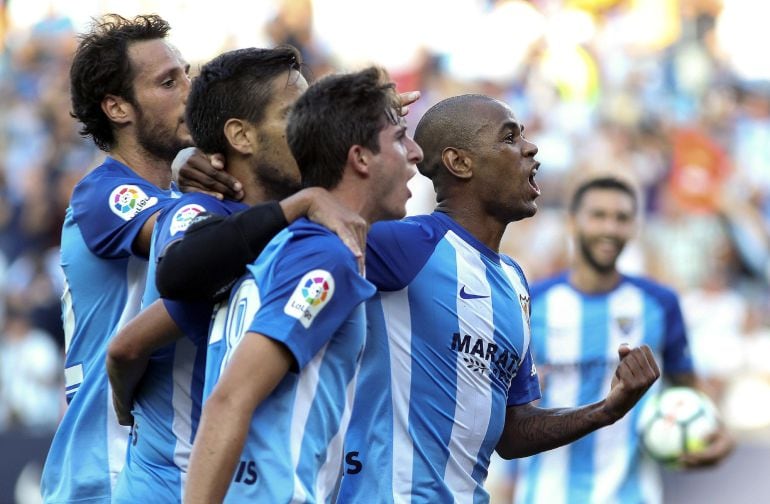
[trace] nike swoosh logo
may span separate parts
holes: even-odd
[[[465,286],[462,286],[462,287],[459,294],[460,298],[468,300],[473,299],[489,298],[491,296],[487,295],[479,295],[468,293],[465,290]]]

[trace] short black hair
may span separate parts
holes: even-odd
[[[477,137],[478,129],[475,125],[477,118],[474,108],[481,103],[498,102],[494,98],[479,94],[466,94],[445,99],[432,106],[421,118],[415,130],[414,140],[423,148],[423,160],[417,165],[421,174],[433,180],[437,174],[443,173],[442,166],[442,152],[449,147],[472,150],[477,144]]]
[[[134,105],[135,101],[133,82],[135,76],[128,55],[129,45],[134,42],[159,39],[165,39],[170,29],[168,22],[156,15],[141,15],[128,19],[116,14],[107,14],[99,20],[94,20],[89,32],[81,35],[70,69],[70,86],[72,110],[71,115],[82,123],[80,134],[85,137],[91,136],[96,145],[102,150],[108,152],[114,147],[115,139],[112,123],[100,108],[105,95],[121,96]]]
[[[342,178],[349,150],[354,145],[359,145],[377,153],[380,149],[378,135],[386,123],[396,124],[401,103],[385,70],[378,67],[370,67],[359,72],[327,76],[311,86],[296,103],[290,116],[287,131],[288,144],[302,174],[303,186],[318,186],[328,189],[334,188]]]
[[[202,67],[199,75],[193,79],[186,106],[186,121],[196,146],[208,153],[225,153],[229,143],[224,133],[224,125],[231,118],[243,119],[258,125],[263,120],[265,111],[272,98],[272,83],[274,78],[283,73],[301,69],[301,60],[299,51],[292,46],[284,45],[273,49],[255,48],[247,48],[230,51],[217,56]]]
[[[577,185],[572,194],[568,209],[570,214],[575,215],[579,209],[585,195],[589,191],[595,189],[604,189],[615,190],[623,192],[630,196],[633,202],[634,211],[636,211],[638,204],[637,194],[632,183],[618,176],[610,175],[602,175],[588,178]]]

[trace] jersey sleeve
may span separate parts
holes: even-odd
[[[359,275],[354,257],[335,235],[324,234],[289,240],[274,260],[270,261],[268,274],[261,272],[259,261],[249,269],[255,277],[264,279],[258,282],[262,303],[250,326],[248,331],[259,333],[283,343],[292,353],[299,369],[303,368],[343,325],[357,306],[376,293],[374,286]]]
[[[663,354],[663,371],[667,374],[671,374],[694,373],[694,367],[686,333],[685,325],[678,299],[675,293],[667,290],[661,300],[664,304],[665,316],[665,340]]]
[[[161,209],[173,201],[170,196],[148,182],[135,178],[129,178],[99,174],[84,178],[74,189],[71,201],[73,216],[79,227],[88,248],[99,257],[111,259],[127,257],[134,254],[132,247],[134,241],[149,218]]]
[[[516,406],[526,404],[541,398],[540,386],[536,368],[530,351],[528,348],[515,376],[513,378],[508,393],[507,406]]]
[[[435,228],[431,227],[420,221],[403,220],[405,221],[381,221],[372,225],[367,238],[366,265],[366,278],[375,285],[379,291],[395,291],[404,288],[418,274],[429,258],[441,237]]]
[[[187,302],[164,299],[162,299],[165,308],[171,318],[188,339],[197,345],[203,343],[207,340],[209,327],[211,321],[213,308],[212,303],[206,302]]]
[[[170,244],[182,239],[187,230],[198,215],[205,212],[218,215],[227,215],[231,212],[222,202],[213,197],[198,193],[190,193],[175,201],[173,205],[166,206],[159,215],[156,225],[156,241],[155,250],[156,256],[161,256]]]

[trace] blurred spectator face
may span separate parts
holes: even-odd
[[[147,41],[134,42],[127,50],[135,76],[133,85],[135,101],[137,138],[140,145],[149,152],[161,159],[171,162],[180,149],[193,145],[192,139],[184,120],[185,105],[190,88],[190,80],[188,74],[189,65],[183,60],[177,50],[161,38]]]
[[[626,244],[633,236],[636,230],[635,206],[632,198],[625,192],[614,189],[595,188],[584,192],[580,205],[571,219],[571,224],[576,243],[576,254],[595,270],[604,273],[613,271],[619,256]]]

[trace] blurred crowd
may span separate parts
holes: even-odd
[[[535,218],[511,225],[504,241],[505,251],[520,261],[531,282],[564,268],[569,253],[564,226],[564,197],[576,175],[593,169],[633,172],[643,194],[645,213],[639,237],[621,259],[624,272],[648,274],[680,292],[698,372],[707,377],[713,396],[721,403],[726,422],[737,431],[751,433],[770,426],[770,105],[770,76],[761,73],[761,50],[745,58],[727,36],[756,3],[739,0],[476,0],[478,42],[468,37],[466,54],[426,44],[402,64],[389,68],[400,90],[422,90],[422,99],[412,107],[408,118],[412,128],[430,105],[447,96],[478,91],[507,101],[526,128],[526,135],[539,146],[540,210]],[[78,124],[69,115],[68,74],[70,58],[77,41],[75,25],[65,17],[52,14],[22,33],[2,31],[0,50],[0,329],[0,430],[17,427],[54,429],[63,408],[62,359],[65,344],[58,300],[65,287],[57,264],[60,228],[73,184],[104,155],[78,134]],[[300,48],[311,76],[317,78],[346,64],[318,32],[313,20],[324,1],[282,0],[262,30],[271,44],[290,43]],[[426,180],[417,180],[410,212],[430,211],[434,198]],[[492,30],[505,30],[506,37],[480,36]],[[410,22],[412,31],[431,19]]]

